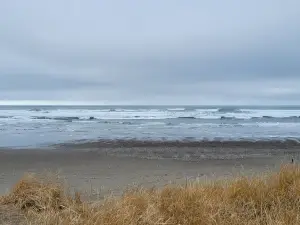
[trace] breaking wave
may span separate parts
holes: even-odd
[[[246,120],[259,121],[263,121],[261,120],[270,121],[295,121],[299,120],[300,122],[300,116],[275,117],[271,116],[265,116],[255,117],[243,118],[231,116],[222,116],[211,118],[191,116],[180,116],[178,117],[169,117],[157,118],[155,119],[162,120],[168,119],[175,120],[173,119],[197,120],[195,119],[202,120],[241,120],[248,121]],[[31,119],[42,120],[51,120],[72,121],[85,121],[90,120],[88,121],[111,120],[124,120],[122,119],[129,120],[151,120],[154,118],[142,117],[144,116],[131,115],[130,117],[124,118],[121,117],[119,118],[110,119],[106,118],[99,118],[92,116],[88,117],[68,116],[55,116],[51,117],[47,116],[32,116]],[[13,118],[13,116],[0,116],[0,119]]]

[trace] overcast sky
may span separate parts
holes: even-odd
[[[208,1],[196,0],[185,1],[167,0],[145,0],[141,1],[119,0],[48,0],[2,0],[0,4],[0,104],[8,100],[16,102],[23,101],[29,103],[33,100],[37,103],[79,102],[105,104],[186,104],[300,104],[300,0],[232,0],[222,1],[212,0]]]

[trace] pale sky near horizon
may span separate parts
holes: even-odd
[[[29,0],[24,1],[12,0],[3,0],[0,4],[0,104],[9,103],[49,103],[74,102],[102,104],[164,104],[175,105],[256,104],[281,105],[300,104],[300,0],[244,0],[212,1],[195,0],[185,1],[167,0],[163,1],[153,0],[138,1],[128,0],[112,0],[108,1],[88,0],[53,0],[49,1]]]

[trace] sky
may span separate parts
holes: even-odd
[[[28,0],[24,1],[14,0],[2,0],[0,4],[0,104],[63,104],[67,103],[90,104],[122,104],[133,105],[137,104],[199,105],[300,105],[300,0],[238,0],[216,1],[190,0],[186,1],[172,0],[146,0],[142,1],[124,0],[50,0]]]

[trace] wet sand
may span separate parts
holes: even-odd
[[[259,172],[276,169],[283,163],[290,163],[292,158],[297,162],[299,149],[299,144],[286,145],[278,144],[246,145],[241,142],[229,143],[191,144],[162,142],[154,144],[143,142],[101,142],[96,142],[58,145],[43,149],[0,149],[0,195],[5,193],[27,172],[43,174],[47,171],[58,172],[73,189],[88,193],[92,197],[102,198],[110,194],[119,195],[127,188],[132,186],[159,187],[169,184],[183,184],[188,181],[199,179],[221,179],[241,174],[248,175]]]

